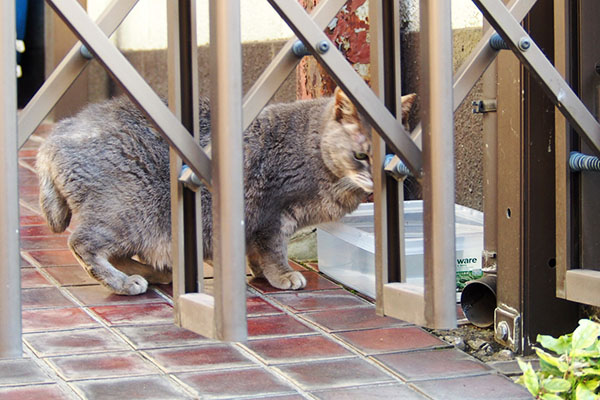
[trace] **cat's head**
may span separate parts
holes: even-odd
[[[333,104],[326,123],[321,146],[324,161],[331,172],[339,178],[344,180],[347,185],[362,189],[367,194],[373,192],[373,181],[371,169],[372,163],[372,157],[371,126],[361,114],[344,92],[340,88],[336,88],[333,98]],[[402,121],[405,126],[416,95],[412,94],[402,97]]]

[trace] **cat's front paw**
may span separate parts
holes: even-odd
[[[304,288],[307,283],[306,278],[298,271],[291,271],[278,276],[273,279],[269,278],[269,282],[273,287],[284,290],[291,289],[295,290]]]
[[[146,279],[139,275],[132,275],[127,277],[127,278],[124,282],[123,287],[119,294],[128,295],[136,295],[141,294],[146,292],[148,285]]]

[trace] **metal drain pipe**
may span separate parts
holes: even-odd
[[[496,288],[497,278],[496,274],[486,274],[481,278],[467,283],[461,295],[461,307],[466,318],[474,325],[483,328],[491,326],[494,322],[494,312],[497,300],[496,295]]]

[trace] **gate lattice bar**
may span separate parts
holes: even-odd
[[[243,126],[244,130],[248,127],[272,97],[287,77],[294,69],[301,59],[292,52],[292,46],[298,40],[294,37],[285,44],[249,90],[243,100]],[[348,1],[346,0],[328,0],[319,3],[311,13],[310,15],[314,22],[321,30],[325,28],[344,4]]]
[[[95,56],[111,75],[124,89],[131,99],[146,115],[169,144],[177,151],[179,155],[208,187],[211,187],[211,168],[210,159],[193,139],[183,125],[169,110],[156,94],[118,50],[114,46],[104,34],[93,22],[79,4],[72,0],[47,0],[49,4]]]
[[[208,336],[214,336],[214,313],[212,297],[204,294],[202,219],[195,216],[201,214],[201,199],[191,190],[180,184],[179,179],[182,163],[174,150],[170,149],[171,230],[171,231],[172,271],[173,298],[176,323],[181,326],[189,326],[190,329]],[[168,103],[170,109],[196,140],[199,132],[199,117],[197,112],[199,103],[196,27],[196,0],[179,0],[167,2],[168,46]],[[197,316],[203,314],[203,318],[195,318],[203,323],[190,326],[188,307],[194,310]],[[208,307],[194,306],[200,298],[209,303]]]
[[[540,82],[551,100],[574,128],[594,149],[600,156],[600,124],[589,111],[535,43],[505,7],[500,0],[473,0],[488,21],[498,32],[510,47],[513,52],[521,62]],[[528,45],[523,45],[523,39],[528,39]]]
[[[0,64],[0,119],[0,150],[3,154],[0,158],[0,223],[0,281],[2,285],[0,292],[0,358],[22,357],[21,324],[21,313],[19,233],[18,175],[17,118],[16,50],[15,1],[3,1],[0,5],[0,19],[2,23],[0,30],[0,53],[2,57]]]
[[[456,112],[459,107],[478,80],[497,56],[498,51],[492,49],[489,44],[489,39],[496,32],[490,28],[484,34],[473,50],[458,69],[454,75],[453,82],[453,111]],[[513,0],[506,6],[517,21],[521,21],[530,10],[537,0]],[[422,136],[422,126],[420,122],[412,131],[410,135],[420,149],[421,148]]]
[[[19,114],[18,118],[19,128],[18,144],[20,149],[27,140],[77,78],[91,61],[81,56],[82,43],[78,42],[65,56],[46,80],[42,86]],[[99,28],[108,36],[113,33],[139,0],[113,0],[99,17],[96,22]]]
[[[337,83],[385,140],[387,144],[402,160],[411,170],[415,176],[420,176],[422,172],[422,164],[421,153],[404,128],[385,107],[364,81],[339,52],[330,50],[322,52],[318,48],[318,44],[324,42],[331,44],[327,37],[297,2],[290,0],[269,0],[270,3],[295,33],[304,43],[311,53],[331,75]]]

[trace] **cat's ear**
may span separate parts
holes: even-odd
[[[410,115],[410,112],[415,101],[417,97],[418,96],[414,93],[410,93],[412,94],[405,95],[401,97],[402,124],[403,122],[404,126],[407,122]]]
[[[335,101],[334,108],[335,120],[340,123],[346,121],[344,122],[356,123],[359,119],[358,111],[352,102],[342,90],[338,87],[334,90],[334,95]]]

